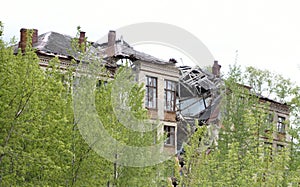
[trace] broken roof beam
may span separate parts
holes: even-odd
[[[209,90],[213,88],[215,88],[215,84],[206,77],[203,78],[198,81],[198,82],[200,86],[207,90]]]

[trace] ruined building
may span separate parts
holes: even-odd
[[[164,125],[157,131],[166,132],[168,138],[165,142],[165,149],[175,155],[177,148],[177,138],[176,103],[176,87],[178,82],[179,76],[178,70],[173,59],[166,61],[135,50],[125,41],[120,39],[116,39],[116,35],[115,31],[109,31],[107,42],[103,43],[85,41],[85,32],[80,32],[80,35],[78,39],[80,45],[84,45],[84,49],[98,56],[101,61],[111,73],[112,78],[118,67],[118,62],[125,60],[130,62],[136,73],[136,81],[140,83],[144,83],[146,92],[144,105],[148,110],[149,115],[151,119],[160,121]],[[59,58],[61,65],[61,69],[64,69],[71,65],[71,59],[79,60],[76,52],[72,52],[72,37],[70,36],[55,32],[49,32],[39,35],[38,34],[38,30],[34,29],[32,37],[32,46],[35,50],[40,60],[39,66],[43,67],[47,67],[51,59],[55,57]],[[20,41],[18,47],[24,53],[26,46],[28,29],[20,29]],[[85,42],[89,44],[89,49],[86,48],[87,44]]]
[[[165,149],[170,152],[175,154],[177,149],[177,138],[176,105],[176,87],[178,83],[179,76],[177,67],[175,65],[176,61],[171,59],[167,61],[160,59],[136,50],[123,40],[116,40],[116,35],[115,31],[109,31],[108,36],[108,43],[94,43],[93,46],[97,48],[108,64],[115,64],[119,61],[129,61],[136,74],[136,81],[140,83],[144,83],[146,92],[144,105],[147,110],[148,108],[148,113],[151,119],[156,120],[163,124],[162,129],[158,129],[159,133],[163,131],[167,134],[167,139],[165,142]]]
[[[197,128],[196,125],[211,124],[214,126],[213,132],[216,138],[220,124],[220,103],[221,99],[220,88],[222,84],[222,80],[220,76],[220,66],[217,61],[212,62],[212,70],[205,70],[200,67],[180,66],[176,66],[176,60],[172,59],[168,60],[163,60],[136,50],[125,41],[122,37],[118,39],[115,31],[109,31],[106,43],[85,41],[85,32],[80,32],[78,41],[84,50],[89,46],[88,50],[100,58],[105,66],[111,73],[112,79],[114,73],[118,67],[120,61],[126,60],[130,62],[136,74],[136,81],[140,83],[144,83],[146,92],[144,104],[151,119],[160,121],[163,125],[158,131],[164,131],[167,136],[165,143],[165,149],[175,154],[182,151],[183,145],[188,139],[192,132]],[[47,67],[50,60],[54,57],[58,57],[60,61],[62,69],[66,68],[71,65],[71,59],[77,60],[77,53],[71,53],[73,37],[55,32],[47,32],[38,36],[38,30],[34,29],[32,37],[32,45],[35,50],[40,60],[40,67]],[[289,109],[287,105],[271,100],[259,95],[261,102],[266,102],[270,103],[270,120],[276,123],[278,132],[273,134],[274,140],[272,146],[281,147],[285,146],[289,138],[286,132],[288,127],[284,122],[289,116]],[[17,47],[24,52],[27,44],[27,29],[20,29],[20,41]],[[261,137],[263,141],[268,142],[265,137]]]

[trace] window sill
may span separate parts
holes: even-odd
[[[286,132],[276,132],[281,135],[286,135]]]
[[[172,111],[164,111],[164,119],[165,121],[176,122],[176,112]]]
[[[168,147],[175,148],[175,145],[169,144],[164,144],[165,147]]]
[[[148,110],[154,111],[158,111],[158,109],[156,108],[152,108],[144,107]]]
[[[165,113],[177,114],[175,113],[177,112],[173,111],[164,110]]]

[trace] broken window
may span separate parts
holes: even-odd
[[[184,100],[182,100],[179,107],[181,112],[184,116],[194,116],[198,115],[201,111],[205,110],[206,106],[210,104],[211,100],[210,96],[204,99],[203,97],[193,97],[195,98],[191,98]]]
[[[281,133],[285,133],[285,127],[284,120],[285,122],[285,117],[279,116],[278,115],[277,129],[278,132]]]
[[[146,99],[145,104],[146,108],[150,108],[155,109],[157,108],[157,78],[153,77],[148,77],[147,75],[146,80]]]
[[[165,97],[164,95],[165,104],[164,109],[167,111],[175,111],[175,104],[176,100],[175,97],[176,87],[176,83],[173,81],[167,80],[166,79],[164,83]]]
[[[173,126],[164,126],[164,133],[165,133],[167,137],[165,141],[165,145],[168,145],[175,146],[175,127]]]

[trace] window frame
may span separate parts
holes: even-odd
[[[175,147],[176,140],[175,142],[176,135],[175,130],[175,126],[164,125],[164,133],[166,136],[166,140],[164,142],[165,145],[169,146],[173,146]],[[173,138],[170,137],[172,136]]]
[[[171,112],[175,112],[176,100],[176,81],[169,80],[165,79],[164,82],[164,111]],[[169,103],[168,105],[168,102],[171,101],[172,105],[171,107],[168,107]],[[169,101],[168,98],[168,93],[170,93],[170,95],[169,95],[171,98]],[[169,83],[171,84],[171,88],[168,87]]]
[[[286,119],[284,116],[278,116],[277,123],[277,132],[280,133],[285,134],[286,132],[286,127],[285,123]]]
[[[264,128],[265,132],[271,131],[272,130],[275,123],[275,121],[274,116],[275,116],[273,112],[268,112],[266,113],[265,113]]]
[[[278,144],[277,142],[276,147],[276,151],[279,152],[284,150],[285,146],[281,144]]]
[[[146,90],[145,103],[145,107],[148,109],[157,109],[157,88],[158,86],[157,77],[150,76],[146,76]],[[150,97],[149,96],[151,92],[149,91],[152,90],[154,90],[155,92],[155,96],[154,98],[153,95],[152,96],[152,101],[155,106],[151,107],[150,108],[149,104],[151,101]],[[155,84],[154,85],[148,84],[151,82],[148,80],[155,80]],[[152,91],[152,95],[154,93],[153,91]]]

